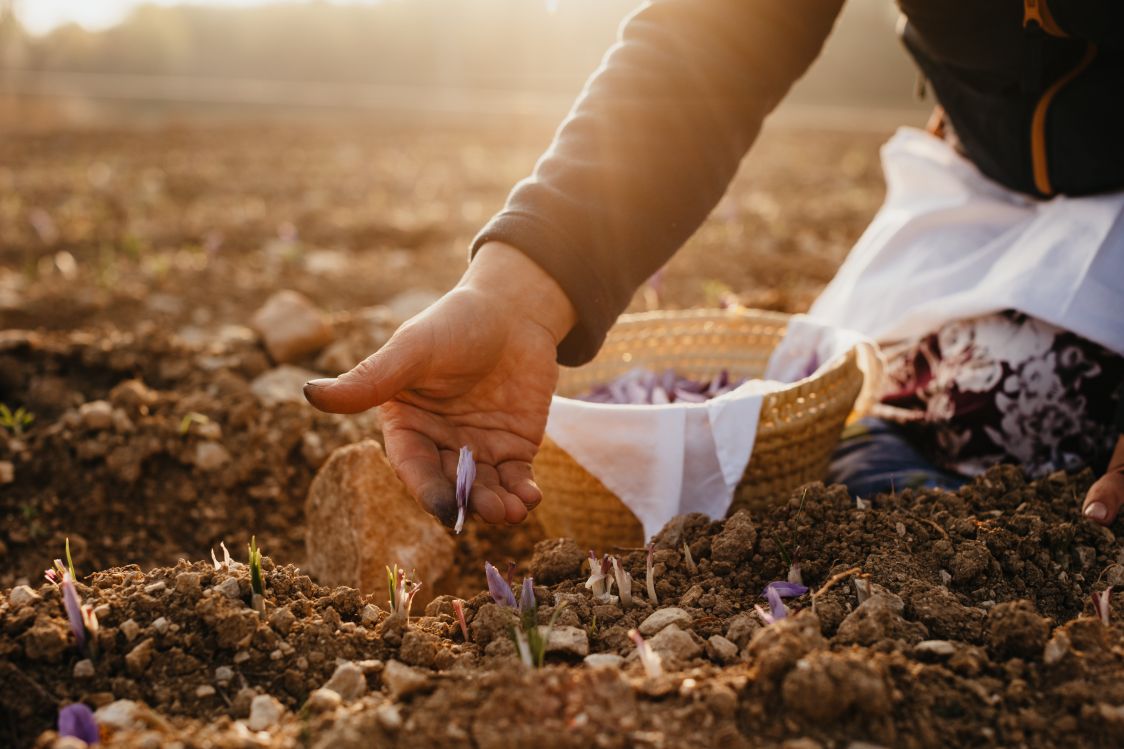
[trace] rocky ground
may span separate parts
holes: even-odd
[[[1073,497],[1086,489],[1092,477],[1056,475],[1028,486],[1014,469],[996,469],[957,493],[907,491],[860,507],[840,489],[810,484],[764,517],[740,513],[721,523],[693,515],[676,519],[654,541],[653,572],[658,603],[646,599],[644,550],[617,553],[636,581],[631,605],[596,601],[586,586],[585,553],[567,540],[543,540],[515,576],[533,575],[538,625],[553,623],[544,669],[523,667],[509,634],[516,615],[481,592],[464,601],[468,641],[454,618],[453,596],[438,596],[407,624],[387,614],[387,594],[319,586],[295,567],[265,560],[265,607],[253,609],[248,569],[196,561],[144,571],[132,565],[81,575],[80,594],[99,614],[96,651],[79,649],[69,633],[58,589],[50,583],[8,590],[0,607],[0,696],[6,729],[17,746],[55,746],[51,725],[60,704],[80,700],[94,708],[106,745],[137,747],[353,746],[602,747],[648,746],[919,747],[968,746],[1118,746],[1124,739],[1124,607],[1115,600],[1109,625],[1094,617],[1089,595],[1124,578],[1124,555],[1112,531],[1075,519]],[[795,551],[810,593],[789,600],[790,615],[767,626],[753,609],[765,585],[789,573],[781,547]],[[662,674],[646,674],[626,633],[636,627],[662,660]]]
[[[468,239],[547,142],[549,126],[490,129],[277,123],[83,130],[60,126],[8,131],[0,141],[0,401],[14,413],[0,424],[0,746],[76,746],[52,734],[59,708],[76,700],[96,710],[106,746],[789,746],[1116,746],[1124,728],[1119,616],[1105,625],[1092,616],[1090,594],[1119,583],[1124,559],[1113,532],[1080,521],[1074,508],[1092,476],[1056,476],[1028,486],[1015,471],[997,470],[955,494],[904,492],[860,509],[841,490],[809,486],[765,516],[680,520],[660,534],[653,557],[658,605],[644,593],[645,550],[608,549],[636,579],[634,606],[592,600],[581,550],[529,523],[519,528],[468,527],[463,535],[398,533],[430,544],[421,559],[398,558],[424,582],[408,626],[389,614],[380,565],[361,540],[389,530],[369,512],[394,505],[400,527],[422,528],[382,469],[377,415],[334,417],[309,409],[298,392],[305,378],[348,368],[458,277]],[[657,284],[640,292],[632,307],[713,305],[735,290],[749,307],[803,311],[879,204],[877,146],[886,133],[868,135],[768,130],[725,200]],[[544,669],[524,667],[508,634],[512,616],[484,593],[484,561],[533,576],[542,626],[558,613]],[[73,640],[58,589],[42,577],[69,537],[81,594],[101,623],[86,649]],[[789,600],[792,615],[766,627],[754,609],[767,582],[786,577],[793,552],[813,593]],[[240,563],[251,535],[266,552],[264,598],[256,608],[245,566],[214,567],[210,555],[223,541]],[[627,632],[635,626],[662,657],[662,675],[646,676]],[[306,547],[306,536],[340,538],[334,563]],[[464,600],[468,641],[453,616],[453,600]]]

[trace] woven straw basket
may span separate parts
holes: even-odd
[[[733,379],[762,377],[774,348],[785,337],[788,315],[762,311],[693,310],[625,315],[617,321],[596,359],[580,368],[562,371],[557,392],[564,396],[575,397],[640,365],[658,372],[668,368],[693,379],[709,379],[725,368]],[[781,499],[802,484],[822,479],[832,452],[864,382],[854,348],[827,369],[764,397],[752,456],[729,510],[758,509]],[[583,548],[637,547],[644,543],[642,524],[618,497],[547,437],[534,463],[536,480],[544,492],[544,502],[535,510],[548,536],[573,538]]]

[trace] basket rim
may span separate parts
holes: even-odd
[[[609,332],[623,324],[669,321],[699,321],[718,318],[727,318],[784,324],[786,328],[793,315],[774,311],[748,308],[694,308],[685,310],[656,310],[644,312],[621,314]],[[806,386],[847,365],[850,356],[855,352],[856,346],[852,346],[819,367],[814,372],[800,379],[760,394],[764,397],[785,395],[791,390]],[[577,402],[596,409],[635,409],[707,407],[710,401],[700,403],[632,404],[603,403],[583,400],[579,398],[561,395],[555,392],[551,398]],[[577,371],[591,364],[592,360],[576,367],[565,367],[570,371]]]

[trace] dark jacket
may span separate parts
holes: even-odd
[[[642,6],[623,26],[620,40],[589,82],[530,177],[516,186],[503,210],[477,235],[472,251],[491,239],[518,247],[557,280],[576,307],[580,322],[559,347],[559,362],[575,366],[591,358],[634,292],[696,229],[722,195],[765,118],[817,56],[842,5],[842,0],[655,0]],[[904,17],[903,40],[929,81],[965,153],[989,177],[1011,189],[1039,197],[1057,194],[1079,195],[1124,189],[1124,0],[898,0]]]

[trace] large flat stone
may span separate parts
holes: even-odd
[[[455,546],[452,536],[437,521],[418,506],[393,471],[380,445],[372,439],[337,449],[320,470],[311,485],[306,505],[306,544],[308,569],[325,585],[347,585],[366,593],[386,591],[386,566],[396,564],[414,574],[414,578],[429,586],[449,569]]]

